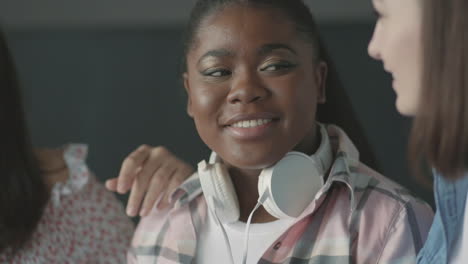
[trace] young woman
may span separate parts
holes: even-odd
[[[70,145],[61,150],[43,150],[33,151],[26,128],[19,89],[13,64],[3,36],[0,32],[0,120],[2,127],[0,134],[0,263],[29,263],[33,264],[52,263],[124,263],[126,250],[133,232],[132,222],[124,213],[121,205],[114,196],[98,183],[85,164],[87,149],[82,145]]]
[[[193,9],[188,30],[184,84],[188,94],[187,112],[194,120],[198,132],[202,139],[213,151],[209,164],[201,162],[197,172],[169,196],[170,207],[161,211],[154,210],[139,223],[128,256],[129,263],[225,263],[229,261],[237,263],[295,263],[300,261],[323,263],[414,263],[417,254],[425,240],[432,218],[431,208],[411,196],[401,187],[380,175],[360,162],[359,153],[349,138],[340,127],[315,122],[338,123],[351,132],[358,125],[346,104],[341,105],[336,102],[346,102],[343,91],[331,81],[335,78],[333,70],[328,71],[329,60],[322,46],[310,11],[301,0],[276,1],[270,0],[199,0]],[[351,137],[363,143],[362,134],[356,133]],[[299,159],[309,160],[303,164],[294,163]],[[287,170],[283,173],[276,173],[278,168]],[[275,181],[281,181],[280,187],[274,185]],[[309,170],[300,170],[303,165]]]
[[[466,202],[468,189],[468,37],[468,2],[464,0],[374,0],[373,4],[379,16],[372,41],[369,46],[369,52],[371,56],[383,62],[385,70],[393,75],[393,87],[397,95],[396,107],[401,114],[414,117],[414,122],[410,144],[410,159],[415,170],[420,171],[421,164],[426,164],[433,168],[435,197],[437,210],[426,244],[419,254],[418,263],[466,263],[468,259],[468,203]]]

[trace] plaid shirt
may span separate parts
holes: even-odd
[[[335,158],[326,183],[316,197],[306,209],[306,216],[299,219],[267,249],[258,263],[264,264],[283,263],[363,263],[415,263],[416,257],[425,240],[433,218],[433,212],[428,205],[410,195],[405,189],[374,171],[359,162],[359,154],[350,140],[340,128],[330,125],[326,128],[331,140]],[[141,220],[133,238],[132,245],[127,255],[129,263],[158,263],[162,264],[185,263],[194,263],[197,250],[197,236],[207,217],[207,205],[202,192],[198,175],[195,173],[171,195],[173,207],[162,211],[155,211]]]

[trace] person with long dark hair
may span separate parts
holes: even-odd
[[[84,145],[71,144],[61,149],[46,149],[34,150],[31,144],[25,121],[20,90],[11,55],[10,55],[4,35],[0,32],[0,182],[0,263],[29,263],[33,264],[52,263],[125,263],[125,252],[134,228],[129,218],[125,215],[121,203],[98,182],[85,164],[87,149]]]
[[[30,142],[25,123],[21,99],[16,77],[4,38],[0,34],[0,121],[2,125],[0,132],[1,148],[0,157],[1,161],[0,168],[2,181],[0,193],[0,239],[0,253],[8,247],[15,251],[30,239],[31,235],[36,228],[49,198],[47,186],[42,176]]]
[[[0,119],[2,126],[0,133],[0,175],[2,183],[0,189],[0,263],[28,263],[32,264],[53,263],[124,263],[126,250],[133,232],[133,225],[129,218],[124,214],[122,206],[111,193],[107,191],[86,166],[87,145],[72,144],[56,149],[34,149],[31,143],[25,120],[20,89],[13,61],[4,34],[0,31]],[[153,159],[165,165],[153,168],[152,181],[143,186],[157,196],[162,186],[165,191],[169,192],[178,186],[178,182],[190,176],[193,170],[191,166],[176,157],[164,148],[152,148],[142,146],[125,160],[123,170],[128,166],[133,166],[141,154],[152,153],[148,161],[154,165]],[[137,188],[133,188],[130,195],[129,208],[141,206],[143,192]],[[111,190],[118,190],[115,180],[108,180],[107,187]],[[155,201],[145,199],[143,206],[153,206]],[[128,210],[128,215],[135,216],[132,210]],[[161,204],[158,208],[164,208],[168,204]],[[124,189],[121,193],[129,191]]]

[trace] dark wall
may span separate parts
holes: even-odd
[[[89,164],[101,180],[116,176],[123,158],[140,144],[165,145],[182,158],[194,164],[207,156],[209,152],[197,136],[192,121],[186,116],[184,92],[178,75],[181,58],[181,28],[157,29],[95,30],[84,29],[64,30],[11,31],[8,34],[24,90],[28,116],[35,144],[39,146],[54,146],[69,142],[84,142],[90,145]],[[429,191],[424,190],[408,175],[406,163],[406,144],[409,121],[399,116],[394,107],[395,95],[391,88],[389,77],[383,72],[380,65],[369,58],[366,50],[372,31],[372,24],[322,24],[322,32],[337,67],[380,163],[382,173],[407,187],[428,201],[432,199]]]

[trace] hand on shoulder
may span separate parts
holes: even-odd
[[[134,217],[138,214],[146,217],[156,204],[158,209],[163,209],[169,206],[169,194],[173,191],[191,175],[193,174],[194,168],[189,164],[180,159],[166,148],[162,146],[153,147],[146,145],[142,145],[126,157],[123,163],[118,177],[110,179],[105,183],[108,190],[123,194],[130,191],[130,195],[127,206],[127,214]]]

